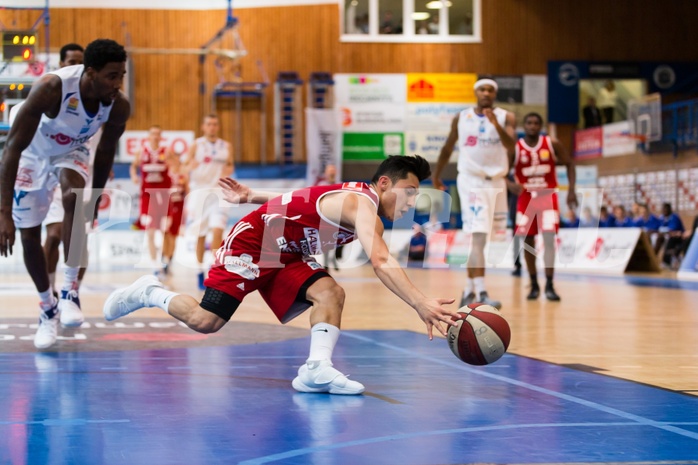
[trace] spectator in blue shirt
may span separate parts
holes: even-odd
[[[427,238],[421,226],[415,223],[412,228],[413,234],[408,247],[408,261],[414,264],[422,264],[426,254]]]
[[[647,204],[639,204],[639,217],[635,221],[634,226],[643,228],[646,232],[651,233],[658,232],[661,226],[661,221],[653,214],[651,212]]]
[[[614,207],[614,227],[633,227],[633,222],[632,218],[628,217],[626,214],[626,208],[622,205],[618,205]]]
[[[601,206],[599,214],[599,227],[603,228],[614,227],[616,226],[616,220],[614,216],[608,212],[608,208],[605,206]]]
[[[598,227],[599,223],[599,219],[593,215],[590,207],[585,207],[582,211],[581,217],[579,220],[579,227],[588,228],[594,228]]]
[[[662,259],[664,264],[668,267],[676,267],[675,259],[678,259],[678,253],[681,247],[683,239],[683,234],[685,230],[684,226],[680,217],[673,212],[671,204],[667,202],[662,204],[662,214],[660,218],[661,224],[659,229],[660,235],[658,239],[657,251],[661,248],[662,244],[666,243]]]
[[[572,209],[568,209],[565,214],[565,218],[562,218],[561,223],[561,227],[566,228],[575,228],[579,227],[580,222],[578,216],[577,218],[576,212]]]

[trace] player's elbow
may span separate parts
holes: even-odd
[[[370,254],[370,262],[375,272],[381,269],[388,263],[390,259],[390,255],[387,249],[386,250]]]

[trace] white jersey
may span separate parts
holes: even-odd
[[[23,100],[17,104],[12,107],[9,114],[8,121],[9,126],[12,126],[20,107],[24,104],[25,100]]]
[[[459,116],[458,127],[458,148],[459,152],[457,168],[459,173],[465,173],[486,178],[497,178],[506,176],[508,169],[508,161],[507,150],[502,143],[499,135],[494,125],[483,115],[476,114],[473,108],[461,111]],[[493,111],[500,125],[505,128],[507,111],[500,108],[494,108]]]
[[[219,138],[215,142],[211,142],[204,137],[200,137],[194,141],[196,148],[194,158],[198,163],[197,167],[191,171],[189,184],[191,189],[216,187],[218,180],[221,176],[224,166],[228,163],[229,157],[228,143]]]
[[[93,115],[87,113],[83,106],[80,91],[80,79],[84,69],[84,65],[77,65],[62,68],[51,73],[60,77],[62,81],[62,94],[60,110],[55,118],[50,118],[43,114],[36,132],[29,146],[25,151],[44,157],[51,157],[68,153],[79,147],[85,147],[90,139],[107,120],[113,105],[104,106],[100,101],[98,112]]]

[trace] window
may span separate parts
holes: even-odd
[[[464,43],[481,41],[480,23],[481,0],[342,0],[341,16],[342,32],[341,41],[348,42]]]

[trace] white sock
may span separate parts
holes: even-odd
[[[169,314],[168,308],[170,303],[173,298],[180,294],[158,287],[152,287],[148,292],[148,305],[152,307],[157,307],[162,309]]]
[[[332,354],[340,334],[340,329],[328,323],[318,323],[311,328],[311,335],[310,352],[307,361],[314,361],[331,360]]]
[[[473,279],[475,288],[476,295],[481,295],[479,294],[486,291],[485,286],[485,278],[483,277],[477,277]]]
[[[50,288],[50,290],[55,290],[56,286],[55,288],[56,273],[54,272],[48,274],[49,278]]]
[[[464,289],[464,296],[467,296],[470,292],[474,292],[475,288],[475,286],[473,278],[466,278],[466,285]]]
[[[79,271],[79,267],[75,267],[65,266],[64,277],[64,283],[62,289],[65,290],[71,290],[77,288],[77,279]]]
[[[53,307],[56,303],[56,299],[51,288],[47,290],[39,293],[40,301],[40,305],[42,309],[49,309]]]

